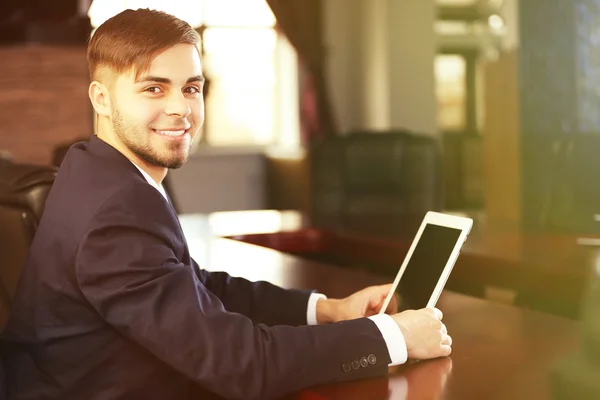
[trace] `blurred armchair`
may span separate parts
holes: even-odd
[[[310,149],[311,203],[310,207],[311,219],[316,225],[341,228],[367,233],[377,233],[393,235],[418,226],[426,212],[432,210],[440,211],[444,205],[441,147],[438,138],[405,131],[357,132],[348,135],[330,138],[313,144]]]
[[[8,313],[29,248],[42,214],[46,198],[56,176],[56,167],[14,163],[9,160],[0,161],[0,331],[5,324]]]

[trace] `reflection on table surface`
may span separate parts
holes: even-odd
[[[342,384],[319,387],[304,392],[295,397],[299,400],[304,399],[343,399],[352,400],[357,399],[392,400],[442,399],[444,395],[447,383],[451,377],[452,365],[452,358],[446,357],[438,359],[416,362],[401,366],[390,368],[389,376],[373,379],[348,382]]]

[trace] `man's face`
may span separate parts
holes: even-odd
[[[148,71],[143,72],[136,81],[134,72],[118,76],[111,91],[111,120],[115,134],[122,143],[137,156],[149,164],[166,168],[180,168],[187,160],[193,143],[204,121],[203,82],[201,62],[197,49],[191,44],[179,44],[159,54],[152,62]]]

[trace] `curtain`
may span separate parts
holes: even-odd
[[[325,63],[322,28],[322,9],[321,0],[266,0],[277,20],[277,27],[288,39],[297,52],[301,63],[300,74],[300,119],[303,142],[307,144],[337,133],[337,128],[330,103],[326,84]]]

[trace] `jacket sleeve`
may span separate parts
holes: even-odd
[[[255,323],[262,323],[269,326],[280,325],[298,326],[307,324],[307,309],[308,301],[311,291],[284,289],[265,281],[252,282],[243,278],[233,277],[225,272],[214,272],[201,269],[193,262],[199,279],[203,285],[220,299],[226,310],[242,314],[248,317]],[[247,260],[250,268],[252,260]]]
[[[169,211],[149,185],[128,185],[110,198],[97,213],[81,240],[76,257],[76,276],[82,293],[102,318],[115,329],[185,376],[218,395],[234,399],[264,399],[277,397],[318,384],[386,374],[390,358],[384,341],[374,322],[365,318],[322,326],[269,326],[254,323],[245,316],[228,310],[216,295],[199,279],[194,267],[180,262],[173,249],[177,248],[178,235],[173,235]]]

